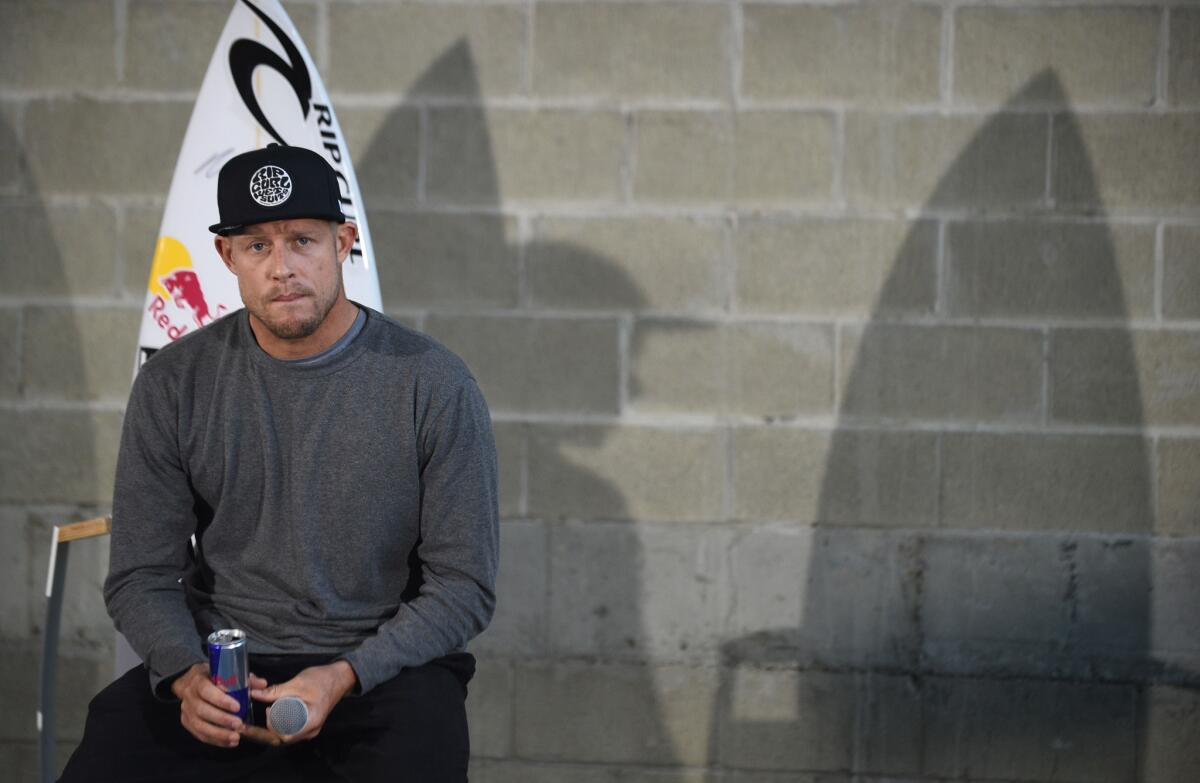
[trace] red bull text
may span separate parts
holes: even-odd
[[[248,658],[245,632],[238,629],[223,629],[211,633],[207,638],[207,643],[212,681],[236,699],[240,706],[237,715],[247,725],[252,722],[252,707],[249,695],[248,666]]]

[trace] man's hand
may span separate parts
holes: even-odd
[[[194,664],[171,684],[171,690],[181,702],[181,723],[192,735],[202,742],[219,747],[236,747],[239,743],[242,731],[255,740],[277,743],[280,739],[260,728],[245,726],[236,714],[240,707],[237,701],[212,682],[208,664]],[[254,678],[265,685],[265,681],[252,677],[252,687]]]
[[[282,738],[284,742],[291,743],[310,739],[317,736],[332,709],[358,682],[352,666],[343,659],[326,665],[311,667],[303,670],[290,680],[270,687],[259,678],[253,678],[250,694],[253,699],[270,703],[284,696],[294,696],[304,701],[308,709],[308,721],[303,730],[296,734]],[[271,731],[271,736],[278,737]]]

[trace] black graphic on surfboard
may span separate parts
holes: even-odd
[[[260,66],[271,68],[280,74],[292,88],[299,104],[302,117],[307,118],[310,110],[312,94],[312,85],[307,66],[302,55],[294,43],[277,23],[248,0],[241,0],[268,28],[287,54],[288,60],[284,61],[276,52],[257,41],[244,38],[234,41],[229,50],[229,66],[231,75],[243,102],[252,115],[267,132],[280,144],[288,144],[265,115],[260,105],[253,83],[255,69]]]

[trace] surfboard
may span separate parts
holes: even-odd
[[[349,151],[325,87],[302,38],[277,0],[236,0],[207,69],[182,144],[170,186],[148,280],[134,371],[159,348],[242,306],[234,276],[223,266],[206,226],[218,222],[216,194],[218,172],[224,162],[235,155],[275,143],[307,147],[323,154],[338,176],[342,212],[358,225],[358,238],[342,270],[347,297],[378,311],[382,306],[369,229]]]

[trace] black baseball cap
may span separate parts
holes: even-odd
[[[339,205],[339,188],[335,172],[323,156],[307,148],[278,145],[270,146],[240,154],[228,160],[219,171],[217,193],[220,222],[208,227],[213,233],[224,235],[236,233],[246,226],[269,221],[303,218],[334,220],[341,223],[347,220]]]

